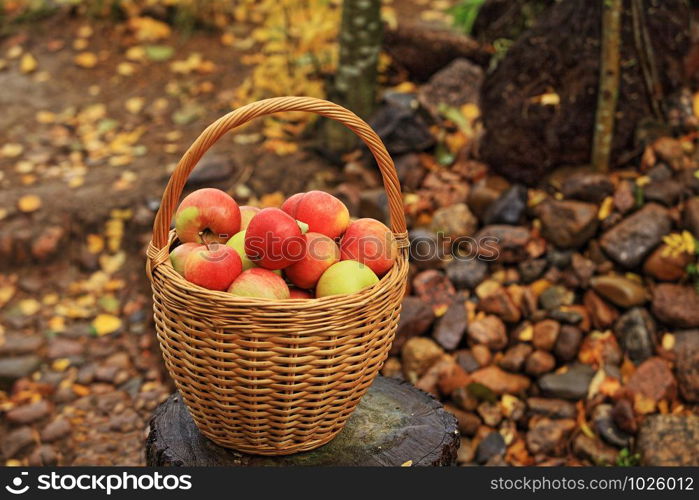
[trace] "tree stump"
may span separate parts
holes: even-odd
[[[379,376],[362,399],[343,430],[329,443],[315,450],[291,455],[274,457],[248,455],[218,446],[200,434],[178,393],[173,394],[157,408],[150,424],[150,431],[146,444],[146,457],[148,466],[399,466],[403,465],[422,466],[441,466],[455,464],[459,440],[456,420],[439,402],[406,382]]]

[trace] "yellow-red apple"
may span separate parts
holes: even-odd
[[[244,230],[248,227],[249,222],[260,210],[260,208],[252,206],[246,206],[240,206],[241,220],[241,225],[240,229]]]
[[[330,238],[320,233],[309,232],[304,235],[306,240],[305,251],[302,259],[284,269],[284,273],[289,280],[295,285],[300,288],[307,289],[314,288],[320,277],[329,267],[340,260],[340,251],[336,243]]]
[[[291,216],[300,221],[305,222],[308,226],[308,231],[320,233],[334,239],[342,235],[349,224],[350,220],[349,212],[346,206],[337,198],[323,191],[310,191],[295,199],[296,194],[286,201],[295,200],[289,208]]]
[[[170,252],[170,260],[176,272],[183,276],[184,276],[184,267],[187,258],[191,252],[204,246],[197,243],[191,242],[181,244]]]
[[[233,281],[228,290],[232,294],[240,296],[264,298],[281,300],[288,299],[291,294],[285,280],[270,270],[256,267],[243,272]]]
[[[184,277],[189,281],[200,286],[213,290],[225,291],[242,272],[242,262],[237,252],[232,247],[217,243],[211,243],[193,251],[187,256],[184,269]]]
[[[398,250],[396,241],[391,230],[379,221],[371,218],[361,218],[350,223],[340,243],[341,260],[355,260],[368,266],[379,276],[384,275],[392,266],[396,258]]]
[[[175,229],[180,242],[194,242],[202,244],[215,242],[224,243],[240,230],[241,218],[239,206],[233,198],[223,191],[213,188],[204,188],[193,192],[184,198],[177,210],[175,217]]]

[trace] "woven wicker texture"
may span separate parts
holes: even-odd
[[[303,97],[281,97],[252,103],[227,114],[206,128],[180,160],[166,188],[155,220],[146,269],[152,284],[156,330],[166,366],[200,431],[219,445],[253,454],[280,455],[313,449],[331,440],[342,428],[353,410],[376,376],[386,357],[395,333],[408,269],[408,244],[399,182],[391,159],[380,139],[367,124],[353,113],[335,104],[319,99]],[[168,259],[170,248],[176,239],[170,223],[188,176],[206,151],[226,132],[257,117],[283,111],[304,111],[316,113],[343,123],[362,139],[374,156],[382,174],[390,209],[391,227],[401,248],[395,265],[376,285],[353,294],[316,299],[275,301],[243,297],[202,288],[187,281],[174,271]]]

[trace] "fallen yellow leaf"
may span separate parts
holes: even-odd
[[[138,114],[142,110],[146,100],[142,97],[132,97],[126,100],[125,106],[128,111],[133,114]]]
[[[92,321],[92,326],[96,335],[99,336],[107,335],[116,331],[121,327],[121,319],[113,315],[107,314],[100,314]]]
[[[37,210],[41,207],[42,203],[40,197],[36,195],[26,195],[21,197],[18,201],[18,206],[19,210],[25,213],[33,212]]]
[[[77,55],[76,55],[74,59],[74,63],[80,67],[85,68],[94,68],[97,64],[98,60],[96,55],[91,52],[83,52]]]
[[[35,314],[41,309],[41,305],[36,299],[31,298],[27,299],[19,301],[19,308],[23,315],[30,316]]]
[[[21,155],[24,149],[22,145],[17,143],[7,143],[3,145],[1,152],[2,156],[9,158],[13,158],[17,157]]]
[[[36,59],[33,55],[29,53],[25,53],[22,57],[20,61],[20,71],[25,74],[31,73],[37,69],[38,63]]]

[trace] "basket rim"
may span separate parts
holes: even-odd
[[[307,310],[324,309],[331,305],[336,308],[341,307],[353,307],[370,302],[375,297],[381,295],[390,288],[397,286],[405,286],[408,265],[407,248],[400,246],[393,266],[378,282],[357,292],[346,294],[307,299],[292,299],[274,300],[263,298],[237,296],[225,291],[211,290],[188,281],[175,271],[169,258],[150,266],[158,259],[158,251],[151,242],[148,249],[147,268],[152,269],[152,273],[160,272],[166,285],[174,288],[183,293],[196,293],[220,304],[227,304],[233,307],[249,306],[264,309],[302,309]],[[166,248],[168,250],[177,239],[172,230]],[[152,287],[157,286],[153,275],[151,279]]]

